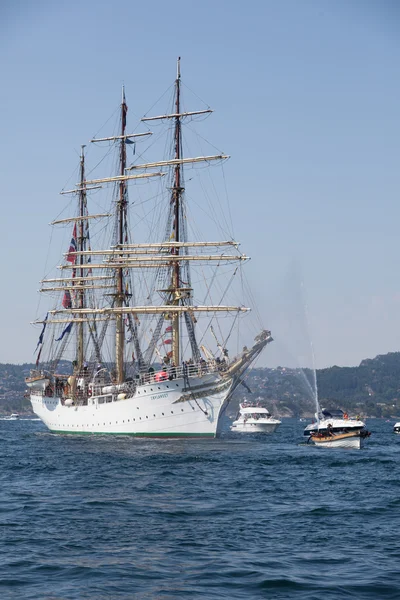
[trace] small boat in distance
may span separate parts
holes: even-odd
[[[395,423],[395,424],[393,428],[394,433],[399,434],[400,434],[400,422],[399,422]]]
[[[270,412],[264,407],[258,406],[254,403],[248,402],[244,402],[239,405],[239,411],[235,421],[231,425],[230,430],[236,432],[265,433],[273,433],[281,423],[281,421],[271,416]]]
[[[19,414],[15,413],[10,414],[12,415],[6,416],[2,419],[4,420],[15,420],[19,419]]]

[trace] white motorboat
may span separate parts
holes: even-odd
[[[240,432],[263,433],[273,433],[281,423],[281,421],[273,417],[265,407],[257,406],[247,402],[245,402],[239,405],[239,411],[235,421],[234,421],[230,427],[231,431]]]
[[[304,435],[309,436],[314,433],[324,433],[328,431],[328,425],[332,433],[342,433],[343,431],[350,432],[361,432],[365,427],[365,423],[357,417],[355,418],[350,417],[347,413],[341,410],[330,410],[323,408],[319,413],[315,415],[316,421],[306,426],[304,430]]]
[[[15,413],[12,413],[12,414],[3,418],[3,420],[15,420],[19,419],[19,414]]]
[[[318,447],[326,447],[330,448],[337,447],[348,449],[360,449],[363,447],[365,439],[370,436],[370,432],[363,430],[364,431],[359,431],[336,433],[326,433],[316,432],[312,433],[310,439]]]
[[[395,423],[395,424],[393,428],[394,433],[399,434],[400,434],[400,422],[399,422]]]
[[[330,448],[335,447],[361,449],[364,442],[371,434],[366,430],[364,422],[357,418],[352,418],[346,413],[341,410],[332,410],[322,409],[316,413],[316,422],[309,425],[304,429],[304,434],[309,436],[308,442],[312,442],[319,447],[326,447]]]

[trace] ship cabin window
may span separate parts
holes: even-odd
[[[98,398],[98,404],[103,404],[105,402],[105,398],[103,396],[102,398]]]
[[[112,396],[108,396],[107,395],[106,400],[107,403],[112,402]]]

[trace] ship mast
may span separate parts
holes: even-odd
[[[171,202],[174,208],[174,222],[173,229],[175,242],[180,242],[180,219],[181,197],[183,190],[181,186],[181,163],[177,162],[174,173],[174,184],[172,190],[172,197]],[[176,115],[175,120],[174,141],[175,149],[174,158],[178,161],[182,156],[181,118],[180,113],[180,56],[177,61],[177,77],[175,83],[175,111]],[[172,362],[178,367],[180,360],[180,314],[177,312],[172,315]],[[172,305],[179,305],[180,294],[179,292],[180,284],[180,261],[176,259],[173,266],[171,291],[172,295]],[[177,245],[171,249],[171,254],[175,256],[180,254],[180,247]]]
[[[122,383],[124,380],[124,322],[122,313],[116,316],[116,336],[115,340],[116,346],[116,375],[117,383]],[[124,245],[124,234],[126,222],[126,183],[124,179],[119,182],[119,195],[117,203],[117,244]],[[125,137],[127,106],[125,100],[124,86],[122,92],[121,115],[121,129],[120,152],[120,177],[125,176],[126,160],[126,150]],[[115,306],[119,308],[123,308],[124,299],[123,276],[123,269],[119,268],[116,274],[116,297]]]
[[[77,244],[78,250],[82,253],[79,255],[78,263],[80,267],[78,270],[80,278],[84,278],[85,274],[83,266],[85,259],[83,252],[85,249],[84,222],[83,218],[85,214],[86,204],[85,170],[85,160],[84,151],[85,145],[81,145],[80,168],[79,202],[79,215],[81,218],[78,222]],[[84,361],[84,324],[83,319],[77,324],[77,365],[78,371],[82,369]],[[77,307],[81,310],[85,308],[85,294],[84,289],[79,289],[77,296]]]

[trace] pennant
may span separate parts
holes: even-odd
[[[74,264],[76,263],[76,255],[74,254],[70,254],[77,251],[77,243],[76,239],[77,235],[76,230],[76,222],[73,229],[73,232],[68,253],[66,260],[71,263]]]
[[[168,340],[164,340],[163,344],[164,342],[164,344],[168,345],[172,344],[172,340],[170,339],[166,339]]]
[[[42,346],[39,351],[36,361],[36,367],[38,367],[41,353],[42,351],[43,346]]]
[[[172,326],[170,326],[165,329],[165,333],[173,331],[172,330]]]
[[[125,130],[126,126],[126,117],[128,110],[128,108],[125,102],[125,97],[123,98],[122,109],[122,129]]]
[[[44,320],[43,327],[38,340],[36,348],[34,352],[34,354],[37,350],[40,344],[43,344],[43,338],[44,334],[47,324],[48,312]]]
[[[74,322],[72,322],[67,325],[67,326],[62,332],[59,338],[55,339],[55,341],[61,341],[65,335],[70,333],[72,329],[73,323]]]

